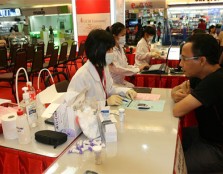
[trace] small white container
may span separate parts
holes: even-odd
[[[95,164],[98,165],[102,164],[102,154],[101,156],[102,147],[100,146],[93,146],[93,150],[95,155]]]
[[[119,111],[119,118],[122,123],[124,121],[125,113],[125,109],[124,108],[120,108]]]

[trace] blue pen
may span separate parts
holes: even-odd
[[[124,98],[123,97],[122,101],[126,102],[130,102]]]

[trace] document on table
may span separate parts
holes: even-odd
[[[151,94],[141,93],[137,93],[137,95],[135,99],[136,100],[147,100],[154,101],[159,100],[160,96],[160,94]]]

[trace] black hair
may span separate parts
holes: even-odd
[[[208,30],[209,34],[211,31],[211,29],[216,28],[214,25],[211,25]]]
[[[150,35],[155,35],[156,33],[155,29],[153,27],[149,26],[148,26],[144,28],[142,33],[142,37],[144,37],[145,33],[149,34]]]
[[[203,30],[199,28],[194,29],[193,32],[192,30],[193,34],[196,34],[201,33],[199,34],[203,34],[207,33]]]
[[[88,35],[85,44],[85,49],[86,55],[87,57],[96,68],[101,78],[102,76],[102,71],[104,67],[105,65],[106,67],[106,62],[105,58],[106,54],[107,51],[115,46],[115,42],[113,36],[108,32],[102,29],[94,29],[96,30],[92,30]]]
[[[192,43],[192,50],[193,54],[195,57],[200,56],[205,56],[207,60],[208,63],[214,65],[219,63],[219,45],[216,39],[212,36],[208,34],[195,34],[188,38],[187,43],[190,42]]]
[[[120,34],[122,30],[126,28],[125,25],[119,22],[114,23],[111,27],[111,33],[116,36],[118,36],[119,32]]]

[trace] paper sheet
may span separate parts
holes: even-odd
[[[160,94],[151,94],[141,93],[137,93],[137,95],[135,99],[136,100],[147,100],[154,101],[159,100],[160,96]]]

